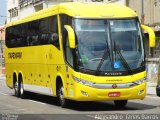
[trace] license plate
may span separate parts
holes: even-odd
[[[120,97],[120,92],[109,92],[108,95],[110,97]]]

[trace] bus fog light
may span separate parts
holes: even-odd
[[[145,90],[140,90],[138,93],[138,95],[141,95],[144,91]]]
[[[80,92],[83,94],[83,95],[88,97],[88,93],[83,91]]]

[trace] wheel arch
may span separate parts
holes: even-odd
[[[23,74],[22,71],[19,71],[18,76],[18,80],[21,80],[22,80],[23,83]],[[20,79],[20,78],[21,78],[22,79]],[[19,82],[20,82],[21,81],[19,81]]]
[[[18,74],[17,76],[17,71],[14,71],[13,74],[13,79],[12,83],[13,81],[12,86],[14,87],[15,82],[18,81],[18,76],[17,78]]]

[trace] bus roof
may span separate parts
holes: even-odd
[[[78,3],[74,2],[76,3],[65,3],[59,4],[59,12],[61,13],[65,13],[70,15],[70,16],[86,18],[117,18],[130,17],[137,16],[137,14],[131,9],[123,5],[116,4],[112,3]]]
[[[23,23],[35,20],[42,18],[43,18],[57,14],[65,14],[69,15],[73,17],[80,18],[125,18],[136,17],[137,15],[133,10],[123,5],[120,5],[112,3],[86,3],[72,2],[68,2],[66,3],[62,3],[58,5],[56,5],[52,7],[44,9],[38,12],[34,13],[31,15],[27,17],[10,23],[6,25],[6,27]]]

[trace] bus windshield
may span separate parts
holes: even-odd
[[[77,46],[76,51],[78,58],[77,56],[79,63],[79,68],[80,68],[88,70],[104,72],[115,71],[131,71],[139,68],[143,66],[144,66],[144,51],[142,39],[142,35],[139,23],[137,19],[117,19],[113,20],[95,19],[74,19],[75,27],[75,32],[77,40]]]

